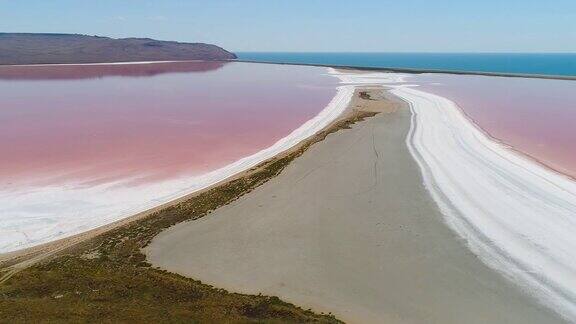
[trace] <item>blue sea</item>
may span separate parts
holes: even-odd
[[[239,59],[279,63],[293,63],[337,65],[364,67],[429,69],[453,71],[490,72],[499,73],[532,74],[567,76],[576,76],[576,53],[445,53],[334,53],[306,52],[299,53],[293,52],[237,52]]]

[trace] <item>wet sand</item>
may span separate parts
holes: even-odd
[[[356,99],[352,103],[352,107],[369,105],[369,109],[383,112],[346,130],[339,131],[313,146],[275,178],[238,200],[199,220],[179,224],[160,234],[146,250],[149,261],[155,265],[232,291],[275,295],[305,308],[332,313],[345,321],[359,323],[562,323],[559,318],[481,262],[445,224],[438,208],[423,186],[421,174],[405,143],[409,129],[411,115],[406,106],[391,106],[382,101]]]

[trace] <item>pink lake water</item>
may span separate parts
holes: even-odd
[[[170,188],[184,188],[185,182],[223,167],[270,146],[321,112],[336,94],[337,79],[329,75],[325,68],[238,63],[198,62],[108,65],[85,65],[0,67],[0,239],[0,252],[26,247],[104,224],[131,210],[128,206],[142,199],[153,205],[154,199],[171,196]]]
[[[234,63],[193,63],[23,67],[0,67],[0,150],[3,156],[0,162],[0,187],[60,183],[69,182],[91,184],[127,178],[143,181],[155,181],[182,175],[203,173],[217,168],[268,147],[322,110],[334,95],[336,82],[332,77],[326,75],[325,69]]]
[[[410,77],[409,82],[414,82],[420,85],[420,89],[448,98],[457,104],[481,128],[494,138],[529,156],[547,166],[572,177],[576,177],[576,81],[503,77],[436,74],[423,74]]]

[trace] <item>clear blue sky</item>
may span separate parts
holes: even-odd
[[[118,37],[147,37],[166,40],[210,42],[234,51],[362,51],[491,52],[576,52],[576,0],[201,0],[91,0],[0,0],[0,32],[46,32],[77,33]]]

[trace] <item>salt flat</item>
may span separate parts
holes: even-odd
[[[410,154],[405,142],[410,126],[411,111],[404,107],[397,110],[379,114],[346,130],[339,131],[317,144],[286,168],[282,174],[231,204],[217,210],[211,215],[195,221],[179,224],[160,234],[146,250],[148,259],[155,265],[232,291],[275,295],[306,308],[333,313],[345,321],[361,323],[558,323],[563,321],[480,261],[445,223],[443,216],[425,188],[418,166]],[[362,100],[356,99],[352,106],[363,105]]]

